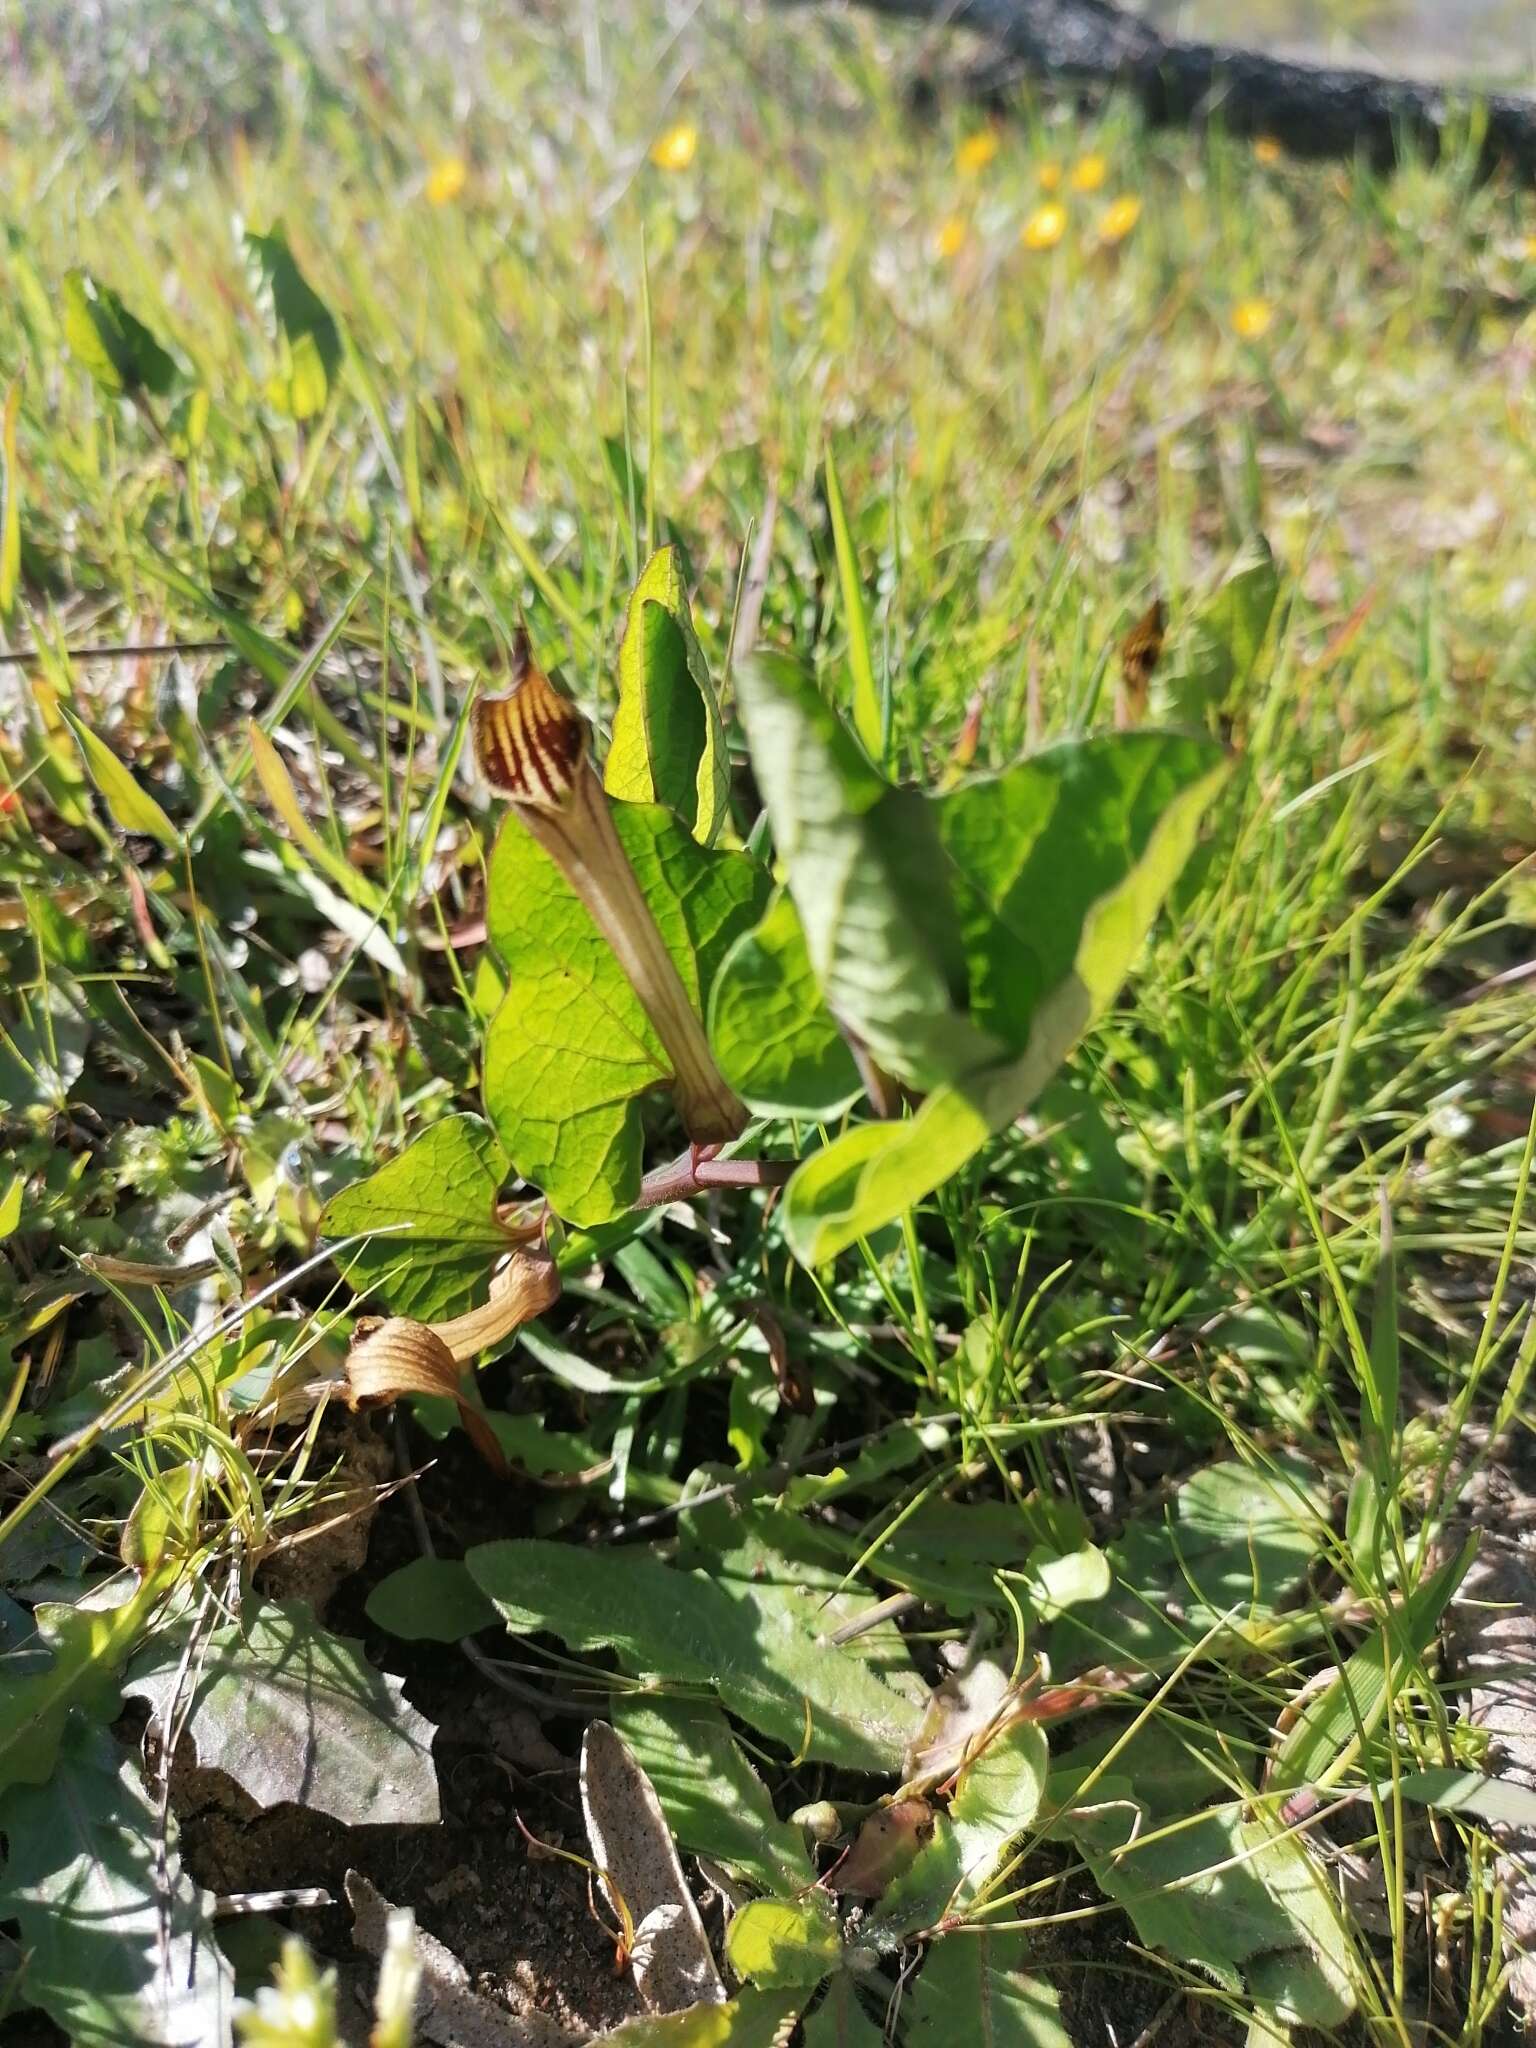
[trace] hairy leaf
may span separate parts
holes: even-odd
[[[800,1830],[776,1817],[765,1787],[738,1744],[722,1711],[709,1702],[619,1693],[610,1704],[613,1724],[650,1778],[674,1834],[687,1851],[711,1858],[745,1881],[769,1892],[793,1892],[815,1881],[815,1873]]]
[[[1189,1964],[1200,1964],[1230,1991],[1246,1991],[1277,2018],[1290,2024],[1330,2027],[1346,2019],[1354,2008],[1352,1960],[1326,1873],[1293,1834],[1281,1833],[1270,1819],[1246,1818],[1239,1803],[1225,1804],[1166,1827],[1138,1832],[1134,1813],[1110,1795],[1129,1792],[1127,1781],[1104,1779],[1093,1790],[1094,1806],[1067,1817],[1062,1827],[1080,1846],[1099,1887],[1126,1909],[1143,1940]]]
[[[1070,1608],[1055,1621],[1048,1640],[1053,1668],[1059,1675],[1104,1663],[1150,1669],[1174,1662],[1228,1613],[1235,1632],[1268,1620],[1301,1580],[1317,1552],[1326,1523],[1327,1494],[1316,1473],[1299,1461],[1282,1462],[1268,1470],[1230,1461],[1205,1468],[1178,1489],[1170,1510],[1134,1519],[1106,1551],[1114,1585],[1106,1599]]]
[[[632,1553],[602,1554],[565,1544],[523,1538],[477,1546],[466,1555],[470,1571],[514,1633],[552,1632],[574,1650],[612,1647],[625,1671],[718,1694],[721,1704],[762,1733],[810,1759],[872,1772],[896,1770],[919,1707],[885,1681],[858,1643],[837,1647],[819,1640],[819,1601],[803,1582],[750,1586],[739,1580],[721,1581]],[[881,1662],[896,1675],[894,1653],[882,1647]]]
[[[370,1294],[398,1314],[429,1322],[456,1315],[485,1302],[494,1261],[509,1249],[509,1241],[496,1216],[496,1201],[506,1174],[506,1161],[495,1134],[478,1117],[457,1114],[429,1127],[402,1152],[365,1179],[341,1190],[327,1205],[322,1218],[322,1233],[335,1241],[365,1230],[379,1234],[338,1254],[344,1271],[356,1291]]]
[[[370,1622],[404,1641],[453,1642],[495,1624],[498,1615],[472,1578],[462,1560],[422,1556],[386,1575],[370,1592],[365,1609]]]
[[[871,1938],[890,1940],[935,1924],[948,1913],[964,1913],[985,1890],[1013,1842],[1033,1822],[1042,1802],[1049,1760],[1046,1736],[1036,1724],[1016,1720],[991,1739],[963,1772],[947,1813],[937,1816],[934,1831],[912,1863],[886,1894],[870,1928]]]
[[[291,1801],[330,1814],[347,1825],[434,1823],[439,1817],[438,1787],[430,1747],[435,1728],[404,1701],[402,1681],[378,1673],[364,1659],[357,1641],[326,1632],[303,1603],[257,1603],[240,1624],[216,1630],[194,1660],[195,1688],[178,1706],[202,1766],[224,1772],[263,1807]],[[158,1636],[124,1681],[127,1694],[145,1698],[162,1719],[177,1695],[185,1638],[173,1630]]]
[[[487,911],[488,932],[509,971],[509,989],[488,1030],[484,1062],[484,1095],[489,1115],[519,1172],[542,1188],[557,1213],[582,1226],[609,1221],[634,1203],[641,1176],[641,1128],[637,1096],[671,1079],[666,1056],[636,994],[579,897],[513,813],[507,815],[490,862]],[[768,884],[764,871],[743,853],[704,851],[671,813],[658,805],[616,804],[614,825],[690,1000],[701,1017],[719,964],[738,934],[758,917]]]
[[[1306,1701],[1274,1753],[1271,1782],[1278,1786],[1309,1783],[1333,1766],[1345,1751],[1370,1738],[1388,1712],[1393,1694],[1393,1680],[1400,1684],[1429,1647],[1445,1610],[1476,1555],[1477,1538],[1474,1533],[1458,1552],[1413,1587],[1379,1630],[1349,1657],[1331,1681]]]
[[[681,1572],[646,1553],[606,1556],[587,1549],[535,1539],[512,1539],[471,1547],[465,1561],[474,1580],[494,1603],[512,1633],[553,1633],[574,1650],[613,1647],[625,1668],[643,1675],[665,1676],[682,1684],[711,1685],[714,1652],[728,1626],[710,1583],[700,1575]],[[617,1585],[623,1585],[623,1601],[613,1598]]]
[[[604,773],[605,788],[613,798],[636,803],[660,803],[675,813],[703,845],[713,844],[728,815],[730,771],[717,698],[698,642],[675,545],[659,549],[647,563],[629,601],[619,657],[619,696]]]
[[[8,1028],[7,1039],[0,1039],[0,1103],[13,1111],[40,1105],[60,1109],[84,1072],[92,1029],[58,981],[53,981],[42,999],[21,997],[22,1018]]]
[[[1122,1721],[1054,1757],[1044,1797],[1051,1816],[1041,1825],[1050,1834],[1063,1832],[1058,1819],[1081,1801],[1091,1804],[1103,1796],[1097,1788],[1111,1776],[1134,1785],[1136,1799],[1150,1818],[1161,1820],[1192,1811],[1222,1797],[1230,1798],[1245,1781],[1234,1758],[1224,1749],[1222,1733],[1182,1719],[1155,1715],[1128,1729]]]
[[[805,1994],[799,1990],[760,1990],[748,1988],[724,2004],[704,2003],[679,2013],[652,2016],[628,2021],[600,2037],[604,2048],[786,2048]]]
[[[56,986],[49,989],[46,1012],[41,1004],[23,1015],[23,1020],[9,1031],[9,1043],[0,1040],[0,1103],[13,1112],[35,1106],[60,1109],[85,1071],[87,1049],[92,1037],[92,1027]]]
[[[836,1913],[828,1893],[812,1887],[791,1898],[762,1898],[750,1902],[733,1915],[727,1935],[726,1957],[735,1974],[764,1988],[794,1986],[812,1987],[840,1965],[842,1944]]]
[[[884,2048],[884,2028],[874,2020],[861,2002],[856,1978],[848,1972],[838,1972],[829,1982],[824,1997],[803,2022],[804,2048]],[[877,1992],[884,1988],[883,1981],[877,1978],[872,1988]]]
[[[0,1884],[0,1919],[17,1919],[26,1959],[24,1993],[59,2025],[76,2048],[219,2048],[231,2038],[234,1975],[211,1936],[212,1897],[187,1878],[177,1852],[174,1817],[166,1825],[168,1883],[162,1888],[156,1858],[162,1826],[137,1767],[101,1730],[78,1726],[69,1734],[49,1784],[12,1789],[0,1803],[0,1826],[9,1846]]]
[[[165,1579],[148,1574],[126,1601],[112,1608],[45,1604],[34,1610],[37,1633],[52,1658],[45,1669],[10,1678],[0,1693],[0,1789],[16,1784],[41,1784],[49,1777],[71,1709],[77,1708],[96,1721],[111,1722],[120,1708],[120,1691],[115,1675],[133,1647],[151,1611],[165,1592]]]
[[[1018,1934],[951,1935],[934,1943],[904,2004],[906,2048],[1071,2048],[1071,2038],[1061,2020],[1057,1992],[1044,1979],[1027,1971],[1030,1954],[1026,1939]]]
[[[841,1625],[863,1615],[873,1597],[863,1580],[849,1575],[856,1553],[842,1536],[820,1532],[798,1517],[764,1505],[732,1510],[721,1502],[691,1510],[679,1526],[686,1539],[680,1561],[703,1568],[732,1605],[740,1622],[782,1673],[794,1677],[803,1705],[823,1701],[834,1709],[840,1684],[863,1692],[861,1712],[871,1755],[899,1742],[902,1751],[926,1708],[927,1688],[913,1665],[905,1639],[891,1621],[866,1629],[846,1645],[834,1646],[829,1638]]]
[[[1004,1502],[957,1502],[930,1498],[905,1517],[871,1557],[866,1568],[871,1575],[945,1606],[953,1614],[964,1614],[979,1607],[999,1604],[995,1575],[999,1569],[1019,1571],[1036,1536],[1035,1526],[1016,1504]]]

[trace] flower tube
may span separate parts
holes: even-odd
[[[560,869],[615,954],[659,1038],[672,1068],[674,1096],[682,1123],[695,1146],[719,1144],[741,1135],[748,1113],[720,1075],[704,1031],[618,837],[607,798],[589,756],[587,722],[532,663],[524,646],[519,652],[520,676],[509,695],[483,699],[474,708],[474,737],[480,768],[494,791],[509,798],[519,820]]]

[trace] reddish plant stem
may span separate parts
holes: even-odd
[[[786,1183],[799,1161],[779,1161],[750,1158],[720,1159],[708,1148],[691,1148],[689,1152],[644,1176],[635,1207],[657,1206],[713,1188],[780,1187]]]
[[[713,1147],[694,1148],[645,1176],[633,1207],[642,1208],[659,1206],[713,1189],[736,1188],[780,1188],[787,1182],[800,1161],[747,1158],[720,1159]],[[510,1236],[518,1242],[533,1242],[541,1238],[550,1213],[547,1204],[513,1202],[502,1205],[498,1213]]]

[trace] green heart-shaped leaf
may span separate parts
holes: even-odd
[[[541,1187],[557,1214],[581,1226],[607,1222],[632,1205],[640,1187],[642,1138],[637,1096],[672,1079],[666,1056],[638,998],[591,916],[556,865],[510,812],[489,863],[487,930],[510,973],[508,990],[487,1031],[483,1093],[488,1113],[519,1172]],[[657,805],[615,804],[614,826],[690,1001],[701,1015],[720,962],[739,934],[758,918],[768,886],[766,873],[744,853],[705,851],[671,812]]]
[[[274,397],[295,420],[309,419],[324,410],[342,356],[341,334],[335,318],[301,271],[280,224],[265,235],[247,231],[243,240],[257,275],[269,296],[283,355],[282,372],[274,382]]]
[[[341,1262],[351,1284],[395,1312],[428,1322],[460,1314],[484,1302],[494,1261],[509,1248],[509,1239],[496,1218],[496,1202],[506,1175],[506,1158],[496,1137],[478,1117],[459,1114],[430,1127],[405,1150],[366,1179],[338,1192],[323,1211],[322,1231],[334,1241],[368,1230],[379,1234],[343,1252]]]
[[[704,845],[713,844],[728,815],[729,763],[715,691],[696,634],[675,546],[660,548],[649,560],[629,600],[619,658],[619,697],[604,773],[605,789],[616,799],[638,803],[659,803],[674,811]]]
[[[1191,848],[1200,818],[1226,773],[1225,757],[1214,743],[1178,735],[1126,733],[1063,743],[988,781],[972,784],[933,806],[957,888],[974,1011],[990,1038],[1013,1046],[1012,1055],[979,1065],[934,1091],[910,1120],[856,1126],[800,1168],[789,1185],[784,1206],[785,1234],[804,1263],[819,1264],[899,1215],[959,1169],[994,1134],[1029,1108],[1081,1035],[1111,1002]]]
[[[119,396],[131,396],[143,390],[162,397],[172,389],[178,374],[177,364],[148,327],[131,313],[115,290],[96,281],[87,271],[71,270],[63,281],[63,326],[70,351],[104,390]]]
[[[1198,729],[1214,719],[1245,685],[1257,666],[1278,596],[1279,582],[1273,555],[1263,534],[1252,536],[1239,551],[1214,593],[1206,600],[1185,629],[1177,655],[1156,695],[1165,716]]]
[[[966,971],[952,865],[940,837],[934,808],[919,792],[887,785],[803,670],[786,658],[762,654],[742,665],[736,687],[756,774],[801,924],[810,965],[831,1013],[862,1042],[882,1069],[915,1089],[929,1089],[982,1066],[1002,1051],[969,1018]]]
[[[780,890],[756,928],[742,934],[724,960],[711,997],[709,1037],[721,1070],[732,1088],[760,1114],[825,1118],[836,1116],[857,1097],[862,1086],[853,1055],[821,997],[793,899]]]

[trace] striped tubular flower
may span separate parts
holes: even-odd
[[[480,769],[495,792],[508,797],[521,823],[559,867],[614,952],[660,1040],[672,1068],[674,1097],[683,1126],[695,1146],[716,1145],[741,1135],[748,1114],[718,1071],[703,1029],[617,835],[607,798],[589,755],[587,722],[534,665],[525,645],[519,644],[517,681],[509,695],[482,699],[474,709],[474,739]]]

